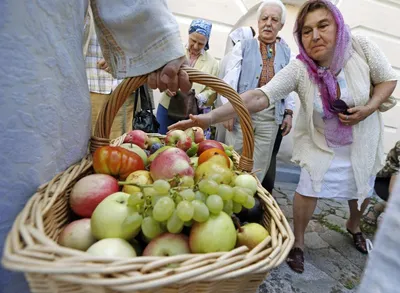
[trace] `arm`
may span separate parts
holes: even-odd
[[[106,0],[91,0],[91,6],[96,26],[96,31],[104,57],[114,77],[120,79],[133,76],[138,76],[151,73],[148,79],[148,83],[151,88],[158,88],[162,91],[167,88],[173,91],[179,88],[189,91],[191,87],[186,73],[179,70],[186,60],[180,36],[179,27],[174,16],[168,9],[166,0],[159,1],[159,5],[154,5],[147,1],[133,1],[115,0],[111,2]]]

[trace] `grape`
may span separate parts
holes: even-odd
[[[128,199],[127,205],[130,206],[135,207],[139,204],[145,203],[144,202],[144,196],[142,192],[136,192],[132,194],[131,194],[129,198]]]
[[[234,192],[233,201],[241,204],[245,203],[247,200],[248,195],[246,191],[241,187],[234,187]]]
[[[161,198],[164,198],[164,196],[160,195],[152,195],[151,198],[151,205],[154,207]]]
[[[254,194],[251,189],[243,187],[240,187],[250,196],[254,196]]]
[[[173,200],[169,197],[162,197],[162,198],[158,200],[153,209],[153,218],[158,221],[161,222],[165,221],[169,219],[173,213],[175,209],[175,204]]]
[[[177,214],[180,219],[185,222],[189,221],[193,218],[194,210],[192,203],[188,201],[183,201],[179,203],[177,207]]]
[[[161,195],[166,195],[168,194],[171,187],[169,183],[169,182],[165,181],[167,180],[160,179],[158,180],[157,180],[153,183],[153,187],[156,192]]]
[[[195,199],[195,194],[193,190],[190,189],[186,189],[182,191],[181,190],[180,195],[183,199],[184,200],[191,201]]]
[[[243,202],[243,206],[247,209],[250,209],[254,207],[255,203],[255,200],[253,196],[248,195],[247,198],[246,202],[244,204]]]
[[[199,186],[199,190],[202,192],[210,195],[211,194],[216,194],[218,191],[218,183],[214,182],[216,181],[205,179],[204,179],[200,181],[198,185]]]
[[[209,217],[209,212],[208,208],[205,203],[199,200],[194,200],[193,202],[192,200],[192,204],[194,208],[194,210],[193,219],[198,222],[202,222],[206,221]]]
[[[189,220],[191,221],[184,222],[184,226],[187,227],[191,227],[193,224],[193,220]]]
[[[235,214],[240,213],[242,209],[242,205],[238,203],[233,201],[233,211]]]
[[[167,228],[168,232],[177,234],[181,232],[183,228],[184,224],[184,222],[178,217],[177,212],[176,210],[175,210],[167,222]]]
[[[222,199],[226,201],[227,200],[231,200],[233,198],[234,194],[233,188],[231,186],[224,184],[220,184],[218,188],[218,194]]]
[[[207,197],[204,193],[200,191],[196,191],[195,194],[195,199],[200,201],[205,202]]]
[[[188,176],[184,176],[181,178],[180,185],[182,187],[193,187],[195,183],[194,184],[194,179],[192,177]]]
[[[208,208],[213,214],[217,214],[221,212],[223,208],[223,200],[217,195],[213,194],[208,197],[206,201],[206,204]]]
[[[149,209],[145,210],[144,215],[145,216],[147,217],[152,216],[153,210],[153,208],[147,208]]]
[[[157,193],[155,189],[151,187],[145,187],[143,190],[145,196],[147,197],[151,197],[152,195],[156,195]]]
[[[141,225],[143,218],[138,212],[134,212],[126,217],[122,225],[122,227],[129,227],[129,229],[135,230],[141,227]]]
[[[175,198],[175,202],[177,206],[179,203],[183,201],[182,197],[179,195],[178,194]]]
[[[228,201],[224,201],[224,204],[223,211],[229,215],[232,215],[233,213],[233,201],[231,200],[226,200]]]
[[[209,179],[214,181],[218,183],[221,183],[223,180],[223,176],[220,174],[214,174],[208,177]]]
[[[159,235],[164,232],[162,228],[160,223],[156,221],[153,217],[147,217],[143,219],[141,226],[142,231],[145,237],[151,240]]]

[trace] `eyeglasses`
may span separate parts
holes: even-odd
[[[332,112],[337,113],[350,114],[347,111],[349,108],[347,104],[343,100],[339,99],[337,99],[331,104],[331,108]]]

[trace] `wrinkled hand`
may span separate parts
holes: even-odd
[[[281,126],[282,131],[283,129],[282,136],[285,136],[290,133],[290,132],[292,128],[292,116],[290,115],[286,115],[283,120],[283,122]]]
[[[342,124],[351,126],[356,124],[362,121],[374,112],[375,111],[371,108],[367,106],[357,106],[352,108],[348,109],[349,115],[339,113],[339,119]]]
[[[206,114],[194,115],[190,114],[189,119],[185,120],[182,120],[168,127],[168,130],[185,130],[191,127],[195,127],[196,126],[205,129],[210,125],[211,125],[211,120]]]
[[[233,130],[234,122],[234,118],[228,120],[224,122],[223,121],[223,125],[226,129],[227,130],[231,132]]]
[[[149,87],[153,89],[158,89],[162,92],[167,89],[172,92],[176,92],[179,88],[184,92],[189,92],[192,86],[187,73],[181,69],[182,66],[187,64],[187,60],[184,56],[177,59],[173,60],[168,63],[163,67],[149,74],[147,82]]]
[[[98,61],[97,64],[99,68],[106,71],[110,73],[111,71],[108,65],[105,60],[106,59],[102,59]]]

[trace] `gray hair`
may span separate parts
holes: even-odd
[[[267,6],[271,6],[273,5],[277,6],[281,8],[281,24],[284,25],[286,20],[286,8],[284,4],[283,4],[281,0],[263,0],[257,11],[257,20],[259,20],[260,19],[262,10]]]

